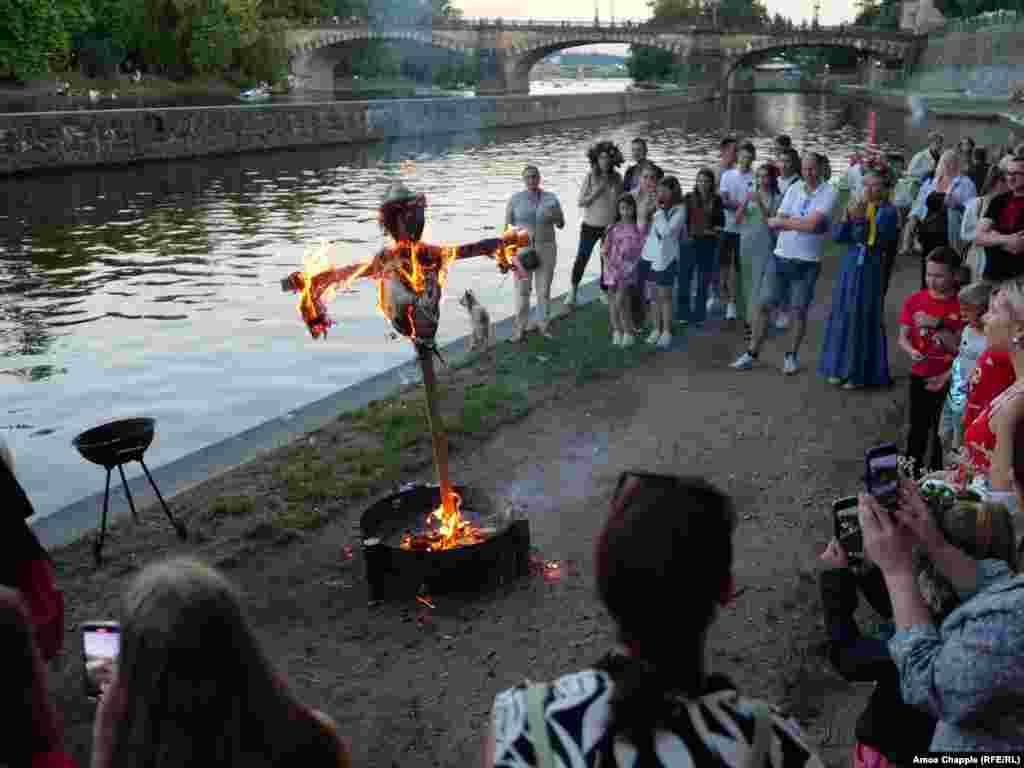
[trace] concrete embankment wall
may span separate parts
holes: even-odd
[[[680,107],[715,97],[711,87],[694,88],[674,94],[616,93],[304,103],[183,108],[105,110],[15,114],[0,116],[0,175],[174,159],[329,144],[369,142],[401,137],[503,128],[559,121],[613,116]]]
[[[959,91],[966,90],[978,95],[1004,97],[1008,96],[1011,83],[1024,82],[1024,21],[1019,23],[988,27],[969,32],[959,32],[931,36],[918,62],[909,86],[922,92],[937,91]]]

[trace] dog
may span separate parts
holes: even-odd
[[[490,345],[492,329],[489,314],[476,297],[472,290],[467,289],[459,300],[459,304],[466,309],[470,317],[472,328],[471,350],[485,349]]]

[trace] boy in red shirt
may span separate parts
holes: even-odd
[[[926,266],[926,288],[909,296],[904,303],[900,318],[899,345],[912,359],[909,393],[910,428],[905,455],[914,460],[915,471],[923,472],[942,468],[942,447],[938,432],[939,418],[948,390],[952,366],[959,349],[960,334],[965,324],[958,301],[956,280],[959,263],[959,255],[949,247],[939,247],[929,254]]]

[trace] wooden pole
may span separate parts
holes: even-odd
[[[434,368],[434,354],[432,349],[422,344],[415,344],[422,372],[428,422],[431,434],[435,464],[441,493],[441,499],[447,513],[451,513],[455,510],[450,508],[452,496],[452,489],[449,477],[447,438],[440,412],[436,375]]]

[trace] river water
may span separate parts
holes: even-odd
[[[691,188],[698,168],[715,162],[719,137],[727,130],[752,138],[765,157],[775,133],[790,133],[799,148],[822,148],[839,170],[865,135],[866,109],[823,94],[739,94],[727,102],[619,119],[557,123],[525,129],[467,133],[375,144],[288,151],[16,179],[0,182],[0,431],[16,450],[19,473],[41,516],[103,488],[101,470],[83,461],[69,442],[78,432],[112,419],[148,414],[158,420],[157,438],[146,457],[156,467],[412,358],[409,342],[393,340],[376,310],[372,284],[337,298],[332,309],[340,323],[324,342],[310,339],[297,314],[295,296],[280,292],[280,279],[302,265],[304,251],[326,237],[342,241],[337,260],[362,260],[385,244],[375,221],[376,204],[389,182],[400,179],[429,198],[427,239],[452,243],[479,239],[499,231],[508,197],[522,187],[520,172],[528,161],[541,167],[544,187],[561,197],[568,224],[559,234],[559,261],[553,289],[556,296],[567,289],[580,219],[575,197],[586,171],[585,150],[594,140],[612,138],[626,150],[633,136],[648,137],[651,157]],[[513,309],[513,284],[487,260],[471,260],[452,268],[449,296],[472,287],[497,321]],[[929,126],[896,112],[878,111],[879,140],[886,145],[919,147]],[[444,308],[439,338],[443,343],[470,331],[466,313],[452,300]],[[1005,132],[988,124],[943,125],[948,139],[971,133],[982,143],[1006,141]],[[596,278],[599,269],[596,254],[587,273]]]

